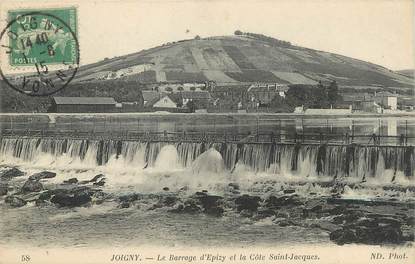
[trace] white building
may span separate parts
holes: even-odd
[[[300,114],[303,114],[304,112],[304,106],[297,106],[296,108],[295,106],[294,113]]]
[[[397,110],[397,103],[398,105],[397,101],[398,101],[396,96],[387,96],[383,98],[384,102],[384,105],[388,107],[391,110]]]
[[[173,99],[169,97],[171,96],[166,95],[162,97],[157,101],[153,104],[154,109],[155,108],[177,108],[177,103],[172,100]]]
[[[381,92],[375,93],[375,99],[378,104],[383,105],[381,106],[385,109],[388,109],[394,111],[396,111],[398,108],[398,96],[395,94],[385,91],[386,92]]]

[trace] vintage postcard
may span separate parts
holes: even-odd
[[[227,0],[59,0],[17,1],[1,0],[0,5],[0,264],[62,264],[173,264],[186,263],[283,264],[358,263],[395,264],[415,263],[415,158],[414,1],[410,0]]]

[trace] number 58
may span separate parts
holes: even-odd
[[[22,255],[21,258],[21,262],[29,262],[31,258],[30,257],[29,255]]]

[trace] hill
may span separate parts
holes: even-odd
[[[404,70],[400,70],[396,72],[402,75],[406,76],[410,78],[414,78],[415,74],[414,76],[414,72],[415,70],[413,69],[408,69]]]
[[[160,82],[188,82],[214,80],[218,85],[237,84],[248,82],[273,82],[299,84],[314,84],[320,80],[336,80],[339,85],[345,87],[369,88],[384,87],[402,91],[413,86],[413,81],[409,78],[378,65],[336,54],[286,44],[277,45],[268,39],[257,37],[263,35],[251,34],[179,41],[136,53],[105,60],[82,67],[77,75],[76,81],[80,82],[121,78],[138,80],[143,83]]]
[[[99,62],[83,66],[79,70],[75,78],[67,88],[59,92],[59,96],[112,96],[118,101],[136,101],[139,95],[139,90],[145,88],[148,84],[172,82],[196,82],[215,81],[218,86],[231,86],[236,87],[254,82],[268,82],[286,84],[304,84],[309,85],[316,84],[320,81],[327,81],[336,80],[341,92],[358,93],[378,91],[385,91],[396,92],[403,95],[413,95],[414,79],[381,66],[360,60],[340,55],[297,46],[285,41],[257,34],[241,32],[233,36],[212,37],[178,41],[135,53],[103,60]],[[48,104],[46,98],[31,100],[27,100],[25,95],[20,95],[10,89],[3,84],[0,89],[0,95],[2,99],[2,111],[44,111]]]

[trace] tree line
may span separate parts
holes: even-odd
[[[235,35],[240,36],[247,36],[266,42],[271,45],[273,46],[280,47],[290,47],[293,45],[288,41],[281,40],[271,37],[261,34],[247,32],[243,32],[239,30],[236,30],[234,33]]]
[[[303,106],[306,108],[318,108],[325,109],[333,107],[334,108],[340,104],[343,103],[343,99],[339,92],[338,86],[336,81],[332,81],[329,86],[325,86],[320,82],[317,86],[313,85],[291,85],[286,94],[285,98],[277,95],[273,98],[269,106],[269,107],[277,109],[282,110],[281,112],[292,112],[296,106]]]

